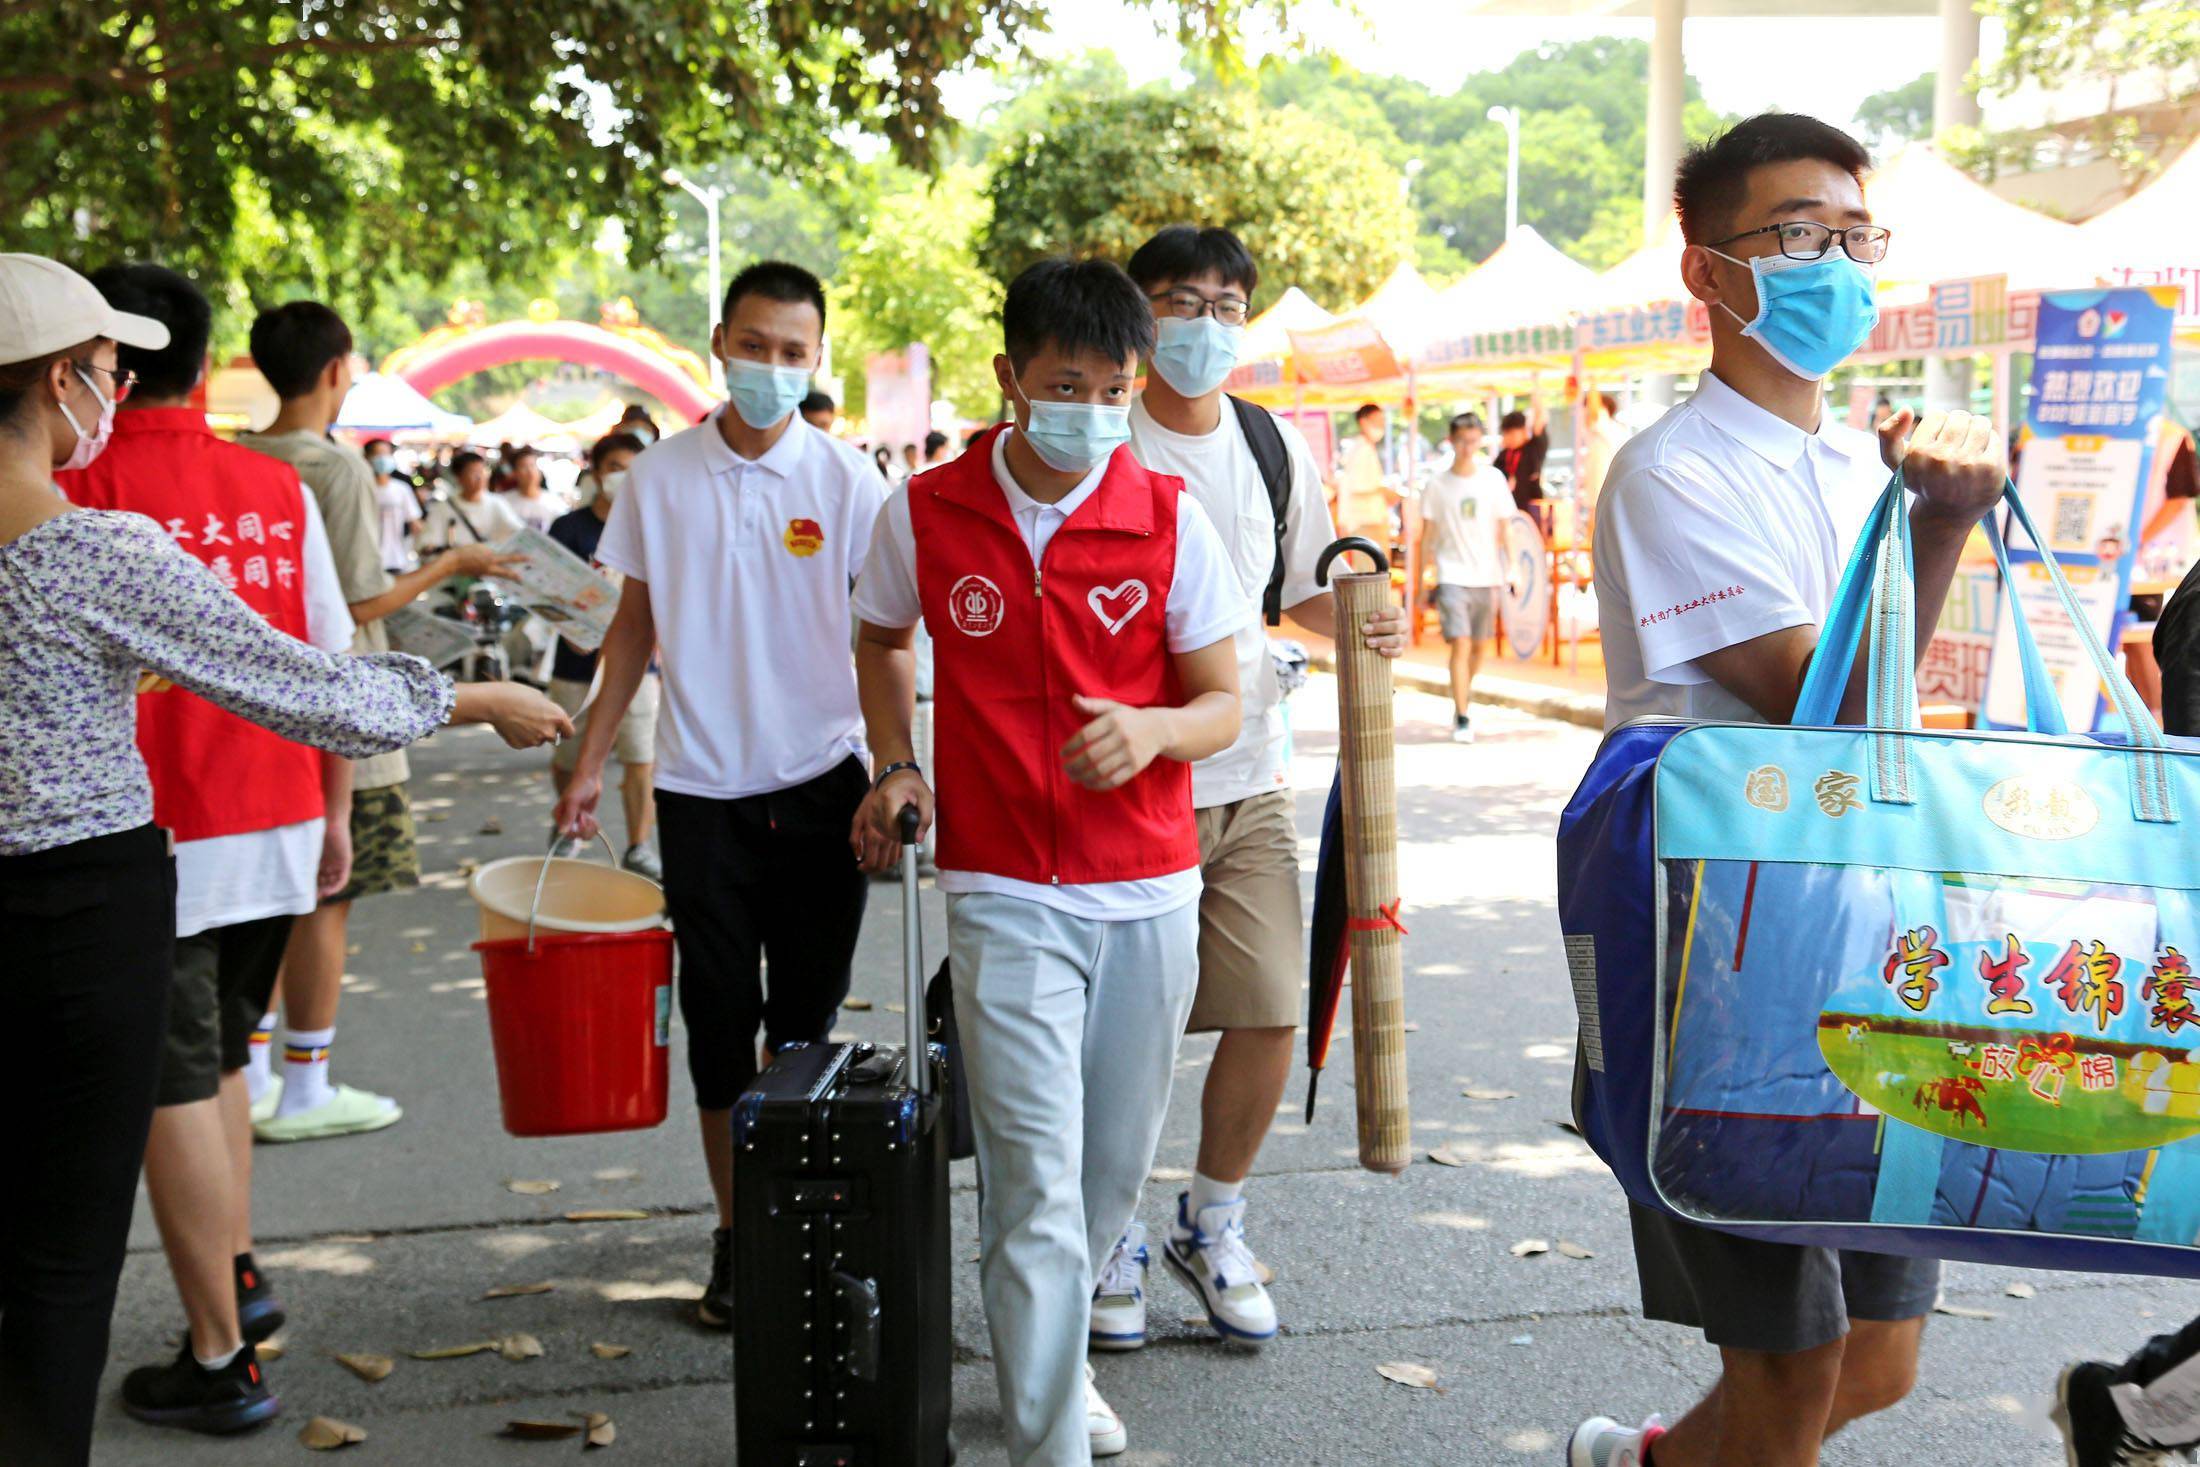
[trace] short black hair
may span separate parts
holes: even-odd
[[[805,415],[819,411],[832,412],[836,410],[836,403],[830,395],[820,390],[813,390],[802,399],[797,410]]]
[[[1354,413],[1355,422],[1363,422],[1372,415],[1379,414],[1384,410],[1378,403],[1369,402],[1361,405]]]
[[[1734,219],[1746,196],[1750,172],[1762,166],[1805,160],[1825,161],[1860,179],[1870,168],[1870,155],[1861,143],[1840,129],[1803,114],[1767,112],[1752,117],[1688,150],[1676,170],[1674,200],[1685,242],[1705,245],[1731,234]]]
[[[1447,433],[1455,433],[1467,429],[1484,431],[1484,423],[1479,414],[1470,410],[1454,415],[1448,426]]]
[[[1258,286],[1258,268],[1248,249],[1234,233],[1222,227],[1180,224],[1165,227],[1132,253],[1125,269],[1142,292],[1149,292],[1165,282],[1184,281],[1212,272],[1226,285],[1238,285],[1249,298]]]
[[[822,284],[815,274],[797,265],[783,261],[767,260],[751,264],[736,274],[727,288],[721,308],[721,320],[730,320],[736,303],[745,296],[753,295],[790,304],[808,302],[818,313],[821,329],[826,317],[826,300]]]
[[[449,470],[454,480],[462,475],[463,471],[477,464],[486,465],[487,460],[481,453],[471,450],[458,452],[450,461]]]
[[[539,451],[531,445],[523,444],[512,447],[504,456],[507,463],[515,463],[522,458],[539,458]]]
[[[1155,341],[1155,324],[1146,296],[1121,268],[1106,260],[1051,257],[1030,265],[1009,284],[1002,311],[1004,347],[1016,371],[1049,343],[1065,353],[1095,352],[1117,363],[1129,363],[1150,355]]]
[[[361,445],[362,455],[371,456],[371,451],[378,446],[394,449],[395,445],[390,439],[380,437],[366,439]]]
[[[327,305],[313,301],[295,301],[261,312],[250,329],[249,348],[253,361],[281,399],[292,399],[309,393],[330,363],[351,354],[354,338],[342,318]]]
[[[945,432],[935,429],[926,434],[923,445],[924,453],[928,457],[946,447],[950,439]]]
[[[168,327],[170,339],[166,348],[150,350],[117,343],[117,367],[136,375],[139,390],[150,398],[175,398],[189,394],[201,378],[211,334],[212,308],[204,294],[184,275],[158,264],[113,264],[91,275],[91,282],[114,309],[156,319]]]
[[[599,439],[589,450],[588,461],[591,469],[599,469],[604,459],[613,452],[624,451],[639,455],[646,450],[647,445],[636,435],[625,432],[613,432]]]
[[[1528,426],[1528,418],[1525,412],[1518,410],[1505,412],[1500,419],[1500,431],[1508,431],[1516,429],[1525,430]]]

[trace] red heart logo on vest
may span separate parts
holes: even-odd
[[[1112,588],[1094,587],[1088,593],[1088,604],[1109,633],[1114,636],[1146,605],[1149,598],[1148,588],[1142,580],[1130,579]]]

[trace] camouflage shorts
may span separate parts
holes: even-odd
[[[414,825],[403,783],[353,791],[351,821],[353,856],[350,883],[330,902],[347,902],[358,898],[419,886],[420,872]]]

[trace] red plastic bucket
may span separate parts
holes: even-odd
[[[633,933],[592,934],[538,933],[534,939],[514,938],[473,943],[481,956],[504,1125],[515,1136],[550,1136],[650,1128],[664,1122],[668,1107],[668,1051],[673,969],[673,935],[660,929]]]

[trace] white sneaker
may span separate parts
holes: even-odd
[[[1566,1467],[1642,1467],[1645,1452],[1665,1431],[1664,1419],[1653,1414],[1638,1428],[1626,1428],[1613,1419],[1600,1416],[1589,1419],[1576,1428],[1569,1441]]]
[[[1277,1333],[1278,1321],[1273,1302],[1259,1278],[1257,1261],[1245,1241],[1243,1225],[1245,1198],[1203,1209],[1195,1221],[1187,1216],[1188,1195],[1180,1194],[1176,1217],[1164,1249],[1165,1262],[1182,1283],[1202,1302],[1211,1326],[1223,1339],[1255,1344],[1269,1340]]]
[[[1144,1286],[1150,1259],[1143,1225],[1135,1221],[1130,1224],[1100,1272],[1091,1307],[1088,1347],[1093,1350],[1120,1352],[1139,1349],[1147,1342],[1147,1305]]]
[[[1091,1457],[1097,1458],[1117,1455],[1127,1451],[1127,1433],[1119,1416],[1097,1391],[1092,1367],[1088,1362],[1085,1367],[1085,1394]]]
[[[284,1078],[279,1074],[271,1076],[259,1100],[250,1101],[249,1119],[255,1125],[273,1119],[277,1112],[284,1086]]]
[[[1450,738],[1456,744],[1471,744],[1475,741],[1470,722],[1466,716],[1456,715]]]

